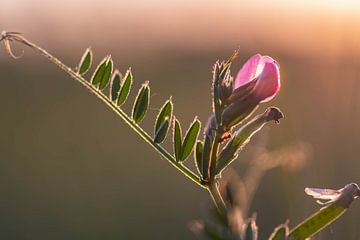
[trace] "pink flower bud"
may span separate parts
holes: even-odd
[[[280,88],[280,81],[279,64],[275,60],[268,56],[261,56],[260,54],[256,54],[249,59],[243,66],[240,70],[233,84],[233,91],[242,86],[252,81],[257,81],[252,94],[255,99],[260,102],[265,102],[269,101],[276,95]]]

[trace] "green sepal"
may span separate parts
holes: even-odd
[[[201,125],[200,121],[196,118],[195,119],[190,126],[185,135],[183,143],[181,149],[182,149],[180,159],[181,162],[185,161],[188,158],[192,151],[198,136],[200,129]]]
[[[249,96],[249,95],[253,90],[257,82],[256,78],[255,80],[251,81],[246,84],[235,89],[231,94],[226,101],[227,106],[228,105],[237,101],[244,99]]]
[[[150,87],[149,88],[148,82],[147,82],[143,84],[139,91],[133,106],[132,117],[135,123],[140,123],[143,119],[144,118],[147,111],[149,105]]]
[[[117,101],[117,105],[120,106],[125,102],[128,96],[132,85],[133,79],[132,73],[130,68],[126,73],[123,79]]]
[[[80,61],[78,68],[78,72],[80,75],[84,75],[89,69],[91,67],[92,61],[92,52],[90,48],[87,48],[84,53]]]
[[[219,76],[220,72],[220,67],[218,63],[218,62],[214,65],[213,88],[213,111],[215,115],[216,125],[216,126],[220,126],[222,123],[222,112],[220,100],[219,95],[219,81],[221,80]]]
[[[175,157],[177,162],[181,161],[180,160],[180,157],[182,145],[182,135],[181,126],[178,120],[174,117],[173,124],[173,145]]]

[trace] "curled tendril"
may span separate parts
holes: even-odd
[[[20,38],[21,40],[21,33],[17,32],[8,32],[4,31],[0,33],[2,34],[1,35],[0,42],[3,41],[4,41],[6,52],[7,50],[8,55],[14,59],[18,59],[22,57],[24,54],[24,49],[20,55],[15,55],[13,51],[12,50],[10,43],[13,39],[17,39]]]

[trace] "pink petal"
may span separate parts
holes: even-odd
[[[261,72],[258,77],[258,82],[256,86],[255,85],[254,93],[260,102],[265,102],[269,101],[276,95],[280,88],[280,78],[279,67],[278,63],[273,60],[272,58],[268,57],[263,57],[263,64],[264,64]]]
[[[255,54],[257,55],[253,55],[242,67],[238,73],[236,78],[234,82],[233,89],[240,87],[253,80],[256,76],[258,66],[262,57],[260,54]]]

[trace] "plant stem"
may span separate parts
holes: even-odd
[[[20,35],[16,33],[4,33],[0,41],[4,39],[6,44],[6,41],[13,40],[26,45],[32,49],[35,50],[55,64],[88,89],[98,97],[113,110],[116,114],[122,118],[124,122],[128,125],[144,140],[149,144],[164,157],[167,161],[181,172],[188,178],[203,188],[207,188],[201,183],[201,181],[197,175],[185,166],[177,162],[175,158],[165,149],[160,145],[154,142],[151,136],[146,132],[138,125],[121,109],[113,102],[102,92],[87,81],[83,77],[67,66],[58,59],[43,49]],[[9,48],[9,45],[6,46]]]
[[[226,214],[226,206],[224,201],[220,193],[219,188],[219,184],[215,181],[214,181],[208,186],[208,190],[211,196],[216,207],[220,214]]]

